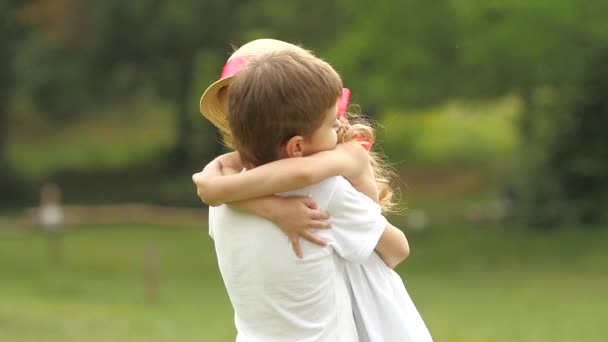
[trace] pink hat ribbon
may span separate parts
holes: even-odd
[[[340,99],[338,99],[338,104],[337,102],[338,108],[338,116],[340,117],[344,117],[347,111],[349,103],[351,96],[351,91],[347,88],[343,88],[342,91],[342,95]]]
[[[252,55],[245,55],[228,60],[223,69],[221,75],[221,79],[234,76],[239,71],[255,56]]]
[[[338,104],[338,117],[343,118],[348,124],[348,119],[346,118],[346,114],[348,107],[351,95],[351,91],[347,88],[342,88],[342,97],[338,101],[337,106]],[[367,142],[362,146],[369,152],[373,145],[374,141],[368,141],[363,137],[357,134],[356,139],[361,142]]]

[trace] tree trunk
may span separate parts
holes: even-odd
[[[4,178],[1,175],[6,174],[8,165],[7,150],[8,135],[9,133],[8,111],[10,106],[10,95],[14,81],[12,73],[13,59],[13,47],[11,43],[11,34],[5,26],[0,23],[0,37],[2,41],[7,43],[0,51],[0,171],[0,178]]]
[[[16,47],[25,30],[15,20],[13,13],[19,6],[20,1],[5,1],[0,4],[0,13],[2,13],[2,18],[0,18],[0,42],[2,42],[2,47],[0,47],[0,189],[2,189],[0,196],[0,205],[16,206],[23,202],[29,192],[15,173],[9,162],[7,150],[10,130],[9,119],[9,113],[13,88],[15,84],[15,77],[13,70]]]
[[[533,100],[532,92],[530,88],[525,88],[521,93],[521,97],[523,102],[524,108],[521,115],[520,120],[520,129],[522,140],[524,144],[528,144],[532,142],[534,131],[533,123],[534,109],[535,111]]]
[[[7,150],[8,136],[9,132],[8,128],[9,124],[8,119],[8,100],[7,91],[4,84],[0,90],[0,169],[5,171],[8,166]]]
[[[193,65],[192,56],[189,55],[179,63],[179,67],[177,80],[176,103],[176,142],[169,158],[170,168],[174,170],[180,170],[190,165],[189,141],[192,134],[192,125],[190,121],[189,114],[193,107],[189,101],[189,96],[193,80]]]

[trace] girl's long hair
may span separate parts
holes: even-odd
[[[370,150],[370,162],[372,166],[378,191],[379,203],[384,213],[395,212],[397,200],[397,188],[395,183],[397,174],[394,169],[390,166],[382,153]],[[369,122],[360,115],[355,113],[348,112],[339,118],[341,125],[338,131],[338,141],[342,143],[351,141],[355,139],[360,139],[369,142],[374,142],[376,137],[375,130]]]

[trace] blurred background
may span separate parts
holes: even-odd
[[[397,268],[436,341],[606,341],[608,337],[608,252],[604,246],[607,240],[608,184],[608,8],[608,1],[479,1],[467,0],[401,1],[159,0],[0,0],[0,341],[234,341],[233,313],[216,265],[212,241],[207,234],[206,208],[197,197],[189,176],[224,151],[215,129],[198,113],[198,101],[205,88],[218,77],[233,48],[255,38],[269,37],[299,43],[330,62],[341,74],[360,111],[379,122],[378,144],[401,176],[401,210],[390,218],[409,238],[413,254]]]

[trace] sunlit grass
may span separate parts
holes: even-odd
[[[9,231],[0,232],[0,341],[234,341],[233,314],[217,268],[213,248],[203,223],[200,227],[185,228],[145,225],[126,225],[75,227],[63,235],[64,255],[61,264],[54,264],[47,260],[45,234]],[[608,255],[602,243],[608,236],[602,232],[564,231],[552,234],[533,234],[520,231],[476,231],[461,226],[451,229],[431,229],[418,234],[408,233],[412,247],[412,255],[399,269],[414,300],[437,341],[557,341],[603,341],[608,331],[604,321],[608,314],[608,296],[605,292],[608,282]],[[145,296],[144,266],[146,251],[156,245],[160,259],[159,272],[160,280],[159,297],[151,300]]]
[[[170,227],[138,226],[103,226],[72,231],[65,235],[63,241],[63,262],[55,265],[47,259],[44,234],[16,236],[1,241],[0,264],[1,289],[4,297],[0,304],[0,341],[110,341],[196,341],[205,340],[220,341],[229,340],[234,335],[231,318],[232,312],[216,267],[212,248],[203,229],[174,229]],[[158,298],[146,297],[144,274],[145,256],[151,245],[158,249],[160,261],[159,268],[160,285]],[[22,253],[24,247],[28,248],[27,253]]]

